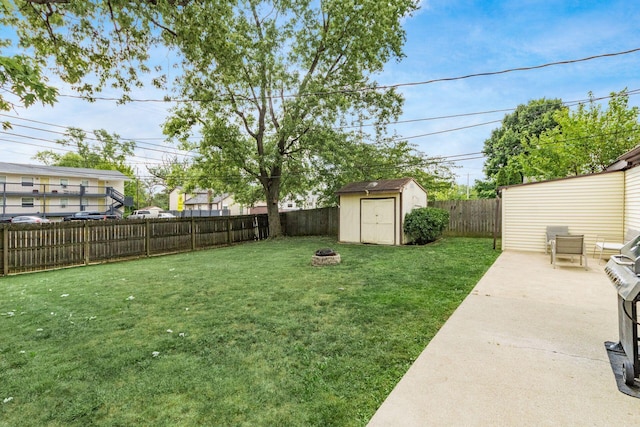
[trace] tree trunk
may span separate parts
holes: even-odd
[[[279,190],[280,182],[279,178],[270,178],[265,189],[265,193],[267,197],[266,204],[267,202],[267,209],[269,228],[269,237],[274,238],[282,236],[282,230],[279,212],[279,208],[278,204],[279,200]]]

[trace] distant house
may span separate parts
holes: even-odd
[[[399,245],[407,243],[403,231],[404,216],[414,209],[427,206],[427,191],[412,178],[392,179],[349,183],[336,192],[339,197],[340,214],[339,231],[339,238],[341,242]]]
[[[216,195],[212,190],[200,189],[196,189],[186,194],[180,186],[171,192],[169,198],[169,210],[174,211],[217,211],[221,214],[228,215],[241,215],[250,213],[250,209],[241,204],[235,203],[233,196],[227,193],[220,195]]]
[[[6,218],[18,215],[38,215],[52,218],[67,216],[75,212],[89,210],[96,210],[101,212],[122,214],[124,206],[132,206],[132,199],[124,197],[124,183],[130,178],[118,171],[10,163],[0,163],[0,218]]]
[[[171,192],[169,196],[169,211],[216,211],[220,214],[225,215],[237,215],[260,214],[267,213],[267,207],[265,202],[258,202],[251,206],[236,203],[232,194],[226,193],[217,196],[213,190],[200,189],[196,189],[189,193],[185,193],[180,186]],[[284,200],[279,203],[279,211],[296,210],[302,209],[300,204],[290,200]],[[305,207],[315,207],[315,201],[311,201],[307,203],[304,203]]]

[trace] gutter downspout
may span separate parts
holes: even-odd
[[[502,196],[502,188],[499,188],[497,192],[496,205],[496,211],[494,224],[493,237],[493,250],[496,250],[496,246],[498,233],[500,229],[500,226],[502,222],[501,204]]]

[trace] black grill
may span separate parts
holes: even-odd
[[[622,370],[624,381],[628,386],[633,386],[636,378],[640,373],[640,364],[638,346],[638,329],[637,304],[640,299],[640,236],[623,245],[620,255],[613,255],[605,267],[605,271],[617,291],[618,298],[619,343],[615,345],[625,354]]]

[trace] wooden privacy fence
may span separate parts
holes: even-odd
[[[429,202],[428,206],[447,210],[450,214],[449,224],[445,232],[446,236],[469,237],[494,237],[494,232],[501,236],[501,207],[498,199],[480,199],[473,200],[437,201]],[[321,235],[338,236],[339,228],[339,209],[335,207],[287,212],[281,214],[283,227],[287,236]]]
[[[60,223],[25,225],[4,225],[0,230],[1,235],[0,248],[2,255],[0,262],[0,273],[4,275],[53,269],[57,268],[171,253],[184,252],[247,241],[264,239],[268,237],[268,220],[266,215],[247,215],[247,216],[141,220],[99,221],[77,221]]]
[[[280,214],[282,224],[284,232],[287,236],[313,236],[317,235],[332,236],[338,237],[339,217],[339,211],[337,207],[322,208],[309,210],[302,210],[286,212]]]
[[[429,202],[429,206],[446,210],[450,213],[449,225],[444,234],[448,236],[473,237],[492,237],[501,235],[501,205],[499,199],[479,199],[475,200],[467,200],[439,201]]]

